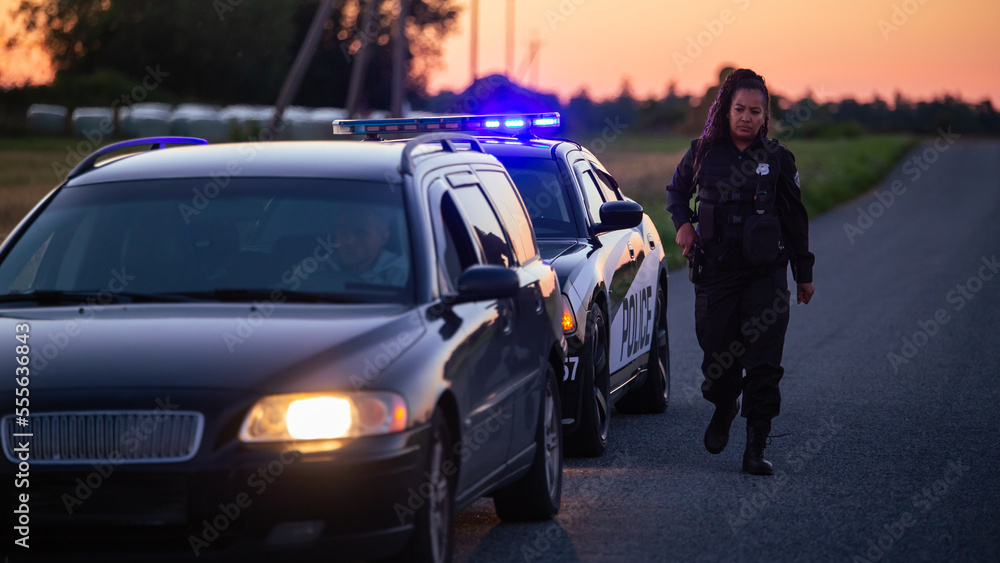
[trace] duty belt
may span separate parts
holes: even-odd
[[[753,202],[754,193],[750,192],[746,197],[741,196],[743,190],[737,191],[708,190],[701,187],[698,192],[698,198],[703,201],[706,201],[713,204],[731,202]]]

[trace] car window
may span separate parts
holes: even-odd
[[[475,246],[465,226],[462,216],[450,194],[446,193],[441,197],[441,209],[440,218],[442,226],[443,246],[441,253],[443,259],[442,272],[450,286],[452,290],[456,289],[458,280],[463,271],[469,267],[478,263]]]
[[[361,301],[413,301],[411,251],[401,189],[382,182],[288,178],[235,178],[211,200],[201,195],[210,177],[89,185],[61,190],[41,215],[26,230],[0,264],[0,294],[39,291],[88,292],[111,291],[146,294],[186,294],[233,290],[280,290],[328,294]]]
[[[582,171],[581,180],[587,202],[587,206],[593,222],[598,223],[601,221],[600,216],[600,207],[605,202],[593,174],[590,170]]]
[[[595,167],[594,170],[594,176],[605,200],[606,201],[615,201],[621,199],[616,191],[612,188],[610,183],[604,179],[605,173]]]
[[[515,264],[506,233],[504,232],[492,207],[479,187],[474,185],[455,189],[452,192],[464,211],[474,229],[487,263],[509,267]]]
[[[530,218],[535,234],[540,238],[576,237],[578,232],[569,202],[573,200],[569,196],[557,163],[554,159],[531,157],[499,157],[501,162],[507,170],[519,193]]]
[[[537,253],[537,248],[531,225],[516,191],[504,173],[498,171],[476,170],[483,182],[483,186],[493,201],[499,214],[503,220],[511,239],[515,253],[519,262],[523,264],[535,257]]]

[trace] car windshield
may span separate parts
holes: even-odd
[[[556,161],[550,158],[497,156],[508,171],[524,202],[536,234],[539,239],[550,238],[572,238],[577,236],[578,231],[572,211],[569,205],[569,199]]]
[[[278,178],[194,178],[111,183],[64,188],[5,253],[0,264],[0,302],[84,302],[85,295],[104,296],[104,301],[195,300],[255,301],[266,295],[282,301],[335,302],[412,302],[414,297],[412,257],[401,188],[388,183],[330,179]]]

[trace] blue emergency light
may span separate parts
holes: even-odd
[[[557,111],[548,113],[493,115],[460,115],[408,118],[336,120],[333,121],[333,133],[339,135],[357,135],[361,134],[376,135],[380,133],[408,133],[454,131],[485,131],[506,134],[526,134],[533,128],[552,128],[560,126],[560,115]]]

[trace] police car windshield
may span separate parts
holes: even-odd
[[[212,296],[225,287],[229,296],[244,289],[247,296],[316,294],[323,297],[314,302],[414,302],[412,255],[401,190],[386,183],[336,179],[260,178],[232,179],[223,187],[206,178],[193,178],[87,185],[62,190],[0,261],[0,295],[79,292],[110,297],[104,302],[117,302],[116,294],[139,296],[169,295]]]
[[[508,171],[523,200],[534,227],[537,238],[573,238],[578,236],[578,229],[568,201],[568,196],[556,161],[550,158],[501,156],[496,156]]]

